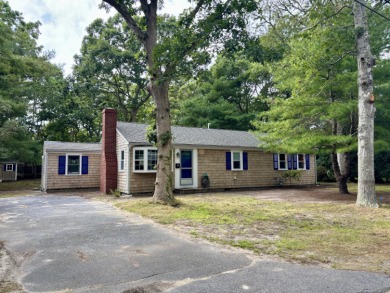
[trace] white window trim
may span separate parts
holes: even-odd
[[[297,170],[306,170],[306,155],[304,154],[299,154],[295,155],[297,156]],[[303,157],[303,168],[300,168],[299,165],[299,155],[302,155]]]
[[[6,172],[13,172],[14,170],[13,164],[6,164]],[[11,166],[11,169],[9,170],[8,171],[8,166]]]
[[[66,154],[65,171],[65,175],[73,176],[77,176],[81,175],[82,165],[82,154],[78,153],[68,153]],[[68,157],[71,156],[79,156],[79,170],[78,174],[74,173],[68,174]]]
[[[288,170],[288,156],[287,154],[279,153],[278,154],[278,170]],[[281,168],[280,165],[281,159],[280,161],[280,156],[281,154],[285,155],[285,168]]]
[[[132,155],[133,159],[132,166],[133,173],[155,173],[158,171],[156,170],[148,170],[148,150],[156,150],[157,152],[157,148],[155,147],[134,147],[132,152],[133,156]],[[137,150],[143,150],[144,154],[144,170],[135,170],[135,151]]]
[[[119,159],[119,171],[125,171],[125,150],[120,150]],[[123,161],[122,158],[122,152],[123,154]],[[123,162],[123,166],[122,164]]]
[[[231,170],[234,171],[243,171],[243,151],[239,150],[231,150]],[[234,153],[240,153],[240,168],[234,168]]]

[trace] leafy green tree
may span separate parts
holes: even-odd
[[[41,103],[41,110],[38,114],[39,120],[45,122],[42,128],[41,135],[41,140],[71,141],[82,142],[95,142],[100,140],[101,122],[100,105],[95,103],[93,99],[91,99],[89,95],[85,95],[83,91],[78,91],[77,84],[71,76],[66,79],[58,77],[57,79],[53,78],[51,86],[53,95]]]
[[[38,164],[40,160],[40,146],[36,138],[36,134],[39,130],[36,121],[36,113],[40,110],[38,106],[38,100],[52,74],[60,72],[58,68],[47,61],[52,57],[52,52],[43,52],[41,47],[37,46],[37,39],[39,35],[39,22],[32,23],[25,22],[21,14],[17,11],[13,11],[6,1],[0,0],[0,32],[2,36],[0,43],[0,152],[0,159],[13,159],[28,163]]]
[[[266,108],[265,97],[269,96],[270,75],[267,69],[258,62],[252,62],[243,54],[238,53],[233,55],[233,59],[229,56],[225,57],[219,56],[215,64],[211,69],[211,79],[212,87],[209,96],[211,101],[221,98],[234,105],[239,112],[243,114],[247,114],[256,112],[260,112]]]
[[[257,113],[267,109],[267,98],[270,94],[270,87],[271,83],[270,76],[268,69],[258,62],[253,62],[241,52],[228,56],[219,55],[215,63],[209,71],[204,72],[196,79],[182,85],[178,92],[170,94],[174,99],[177,95],[178,112],[173,115],[176,124],[187,126],[207,127],[209,122],[212,128],[216,128],[242,130],[246,131],[253,128],[251,122],[255,117]]]
[[[192,73],[193,69],[208,62],[210,58],[210,50],[210,45],[215,41],[214,48],[217,49],[223,36],[229,36],[229,46],[246,33],[242,28],[246,25],[245,17],[247,12],[256,9],[257,5],[256,1],[223,1],[199,0],[193,2],[194,8],[185,11],[174,25],[175,29],[169,30],[167,34],[159,37],[157,33],[161,24],[157,16],[158,4],[164,1],[152,0],[103,0],[101,7],[108,9],[113,7],[121,14],[129,27],[135,34],[141,43],[144,49],[149,76],[148,89],[154,100],[156,107],[156,115],[158,154],[159,161],[157,167],[157,171],[154,196],[154,201],[172,204],[176,203],[172,193],[171,146],[172,137],[170,115],[169,88],[173,79],[184,73]]]
[[[285,7],[285,12],[280,18],[280,22],[270,23],[270,33],[263,40],[269,43],[271,39],[283,55],[281,61],[270,65],[276,68],[272,71],[278,89],[289,94],[274,101],[271,106],[271,110],[257,122],[257,126],[268,133],[267,137],[262,137],[273,149],[289,152],[331,153],[334,174],[339,184],[339,193],[348,193],[347,184],[349,169],[349,151],[356,149],[357,115],[357,92],[356,81],[357,77],[356,52],[353,24],[353,18],[350,14],[350,8],[347,2],[334,3],[330,2],[318,6],[314,3],[304,2],[302,6]],[[383,24],[375,27],[373,31],[375,42],[373,52],[379,63],[384,49],[388,43],[388,37],[382,37],[384,29]],[[286,28],[289,19],[293,23],[290,29]],[[296,4],[300,1],[287,1]],[[296,14],[291,14],[291,10],[295,10]],[[274,40],[282,40],[287,42],[279,42]]]
[[[141,44],[135,35],[128,27],[122,19],[120,15],[116,15],[105,22],[101,19],[95,20],[87,29],[87,36],[84,37],[81,50],[81,54],[75,56],[76,64],[74,68],[74,73],[79,91],[78,95],[83,94],[88,96],[92,99],[99,99],[93,103],[100,105],[99,110],[106,106],[118,108],[120,120],[129,121],[136,121],[138,112],[147,102],[150,96],[146,89],[147,80],[146,73],[145,55],[141,50]]]

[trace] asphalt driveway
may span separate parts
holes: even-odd
[[[388,292],[390,288],[390,277],[385,275],[363,272],[344,271],[292,264],[267,261],[250,257],[245,254],[185,239],[135,215],[126,214],[104,203],[73,196],[48,195],[0,199],[0,239],[12,260],[14,276],[27,292],[207,292]]]

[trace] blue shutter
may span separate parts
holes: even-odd
[[[243,170],[248,170],[248,154],[247,152],[243,152]]]
[[[3,165],[3,170],[6,171],[6,164]]]
[[[16,164],[13,164],[13,171],[16,172]]]
[[[88,174],[88,156],[82,156],[82,172],[80,173],[84,174]]]
[[[310,170],[310,155],[308,154],[305,155],[306,165],[306,170]]]
[[[297,170],[297,163],[298,155],[296,154],[297,155],[292,155],[293,157],[293,170]]]
[[[294,155],[289,155],[287,156],[288,162],[288,170],[291,170],[292,168],[292,159]]]
[[[231,152],[226,152],[226,170],[231,170]]]
[[[273,154],[274,169],[274,170],[278,170],[278,154],[276,153]]]
[[[59,156],[58,159],[59,157],[58,164],[58,173],[59,175],[63,175],[65,174],[66,164],[66,156]]]

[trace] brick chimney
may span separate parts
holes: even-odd
[[[110,190],[115,190],[117,187],[117,174],[118,170],[116,148],[116,132],[117,120],[116,109],[107,108],[102,111],[102,149],[100,171],[100,191],[106,194],[110,194]]]

